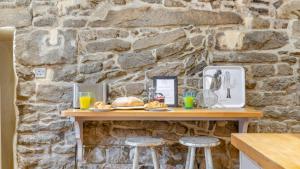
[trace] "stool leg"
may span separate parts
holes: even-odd
[[[151,148],[152,159],[153,161],[154,169],[159,169],[159,165],[156,153],[155,149],[152,147]]]
[[[133,165],[133,169],[138,169],[139,168],[138,161],[139,156],[138,151],[138,147],[135,147],[134,154]]]
[[[188,147],[188,151],[186,160],[185,169],[189,169],[188,166],[189,168],[190,155],[191,151],[191,147]]]
[[[210,147],[204,147],[205,158],[206,168],[207,169],[213,169],[213,165],[211,151]]]
[[[190,159],[189,164],[189,169],[194,169],[194,165],[195,157],[196,147],[191,147]]]

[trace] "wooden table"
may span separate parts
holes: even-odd
[[[62,111],[61,116],[75,117],[75,130],[77,142],[77,155],[78,161],[82,161],[83,157],[83,152],[82,148],[83,142],[82,143],[83,137],[83,121],[112,120],[142,120],[165,121],[169,120],[184,121],[211,120],[216,121],[218,120],[239,121],[239,132],[247,132],[248,125],[250,120],[260,118],[263,114],[259,111],[252,108],[247,108],[213,109],[194,109],[188,110],[181,108],[172,108],[171,111],[159,112],[150,112],[143,110],[116,110],[108,112],[93,112],[86,110],[71,109]]]
[[[300,134],[274,134],[256,133],[254,134],[232,134],[231,142],[234,146],[240,150],[241,154],[240,161],[241,169],[287,169],[300,169]]]

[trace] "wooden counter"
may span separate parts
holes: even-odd
[[[231,143],[238,149],[251,160],[253,160],[257,164],[257,168],[270,169],[300,169],[300,134],[268,134],[259,133],[255,134],[232,134]],[[248,167],[240,167],[243,169]]]
[[[171,120],[189,121],[204,120],[214,120],[212,121],[221,120],[227,120],[238,121],[239,127],[239,132],[247,132],[248,125],[250,120],[259,118],[263,116],[262,112],[259,111],[252,108],[248,108],[214,109],[194,109],[188,110],[181,108],[171,108],[170,107],[171,111],[157,112],[151,112],[143,110],[115,110],[108,112],[94,112],[86,110],[72,109],[66,110],[61,112],[61,115],[74,118],[75,122],[75,130],[77,142],[77,157],[78,161],[83,161],[82,150],[83,142],[82,144],[83,128],[83,121],[110,120],[154,120],[158,121]]]
[[[189,110],[181,108],[171,108],[170,107],[171,111],[155,112],[151,112],[143,110],[115,110],[108,112],[92,112],[87,110],[71,109],[62,111],[61,116],[68,116],[92,119],[98,119],[100,118],[104,120],[106,119],[111,120],[117,119],[138,120],[186,120],[184,119],[191,120],[195,120],[198,118],[219,118],[224,120],[228,119],[237,118],[260,118],[263,114],[259,111],[252,108],[241,108],[219,109],[193,109]]]

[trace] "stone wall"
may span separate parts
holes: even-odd
[[[158,75],[176,75],[179,79],[179,94],[185,88],[201,88],[202,69],[208,65],[241,65],[245,67],[247,76],[247,105],[262,109],[265,113],[264,118],[251,124],[250,132],[300,132],[300,87],[299,83],[300,65],[299,57],[300,53],[300,0],[78,0],[0,0],[0,26],[16,26],[15,46],[16,70],[18,78],[17,97],[18,117],[16,153],[18,168],[23,169],[46,168],[75,168],[75,139],[72,120],[60,116],[60,111],[71,106],[72,82],[89,83],[98,83],[107,79],[111,85],[110,98],[125,95],[146,96],[146,90],[151,84],[151,77]],[[160,136],[168,140],[167,145],[159,149],[162,168],[183,168],[186,149],[175,141],[182,136],[193,135],[214,135],[222,140],[222,145],[212,150],[216,169],[237,168],[238,151],[230,145],[230,132],[237,132],[237,124],[233,122],[181,122],[163,121],[159,122],[139,121],[105,121],[84,123],[84,138],[86,163],[78,165],[82,168],[126,169],[131,167],[132,153],[130,147],[123,146],[125,136],[143,135]],[[37,67],[47,67],[47,79],[36,79],[32,70]],[[141,161],[143,168],[152,168],[147,150],[143,150]],[[203,152],[198,152],[200,161]]]

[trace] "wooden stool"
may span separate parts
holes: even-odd
[[[204,148],[205,160],[206,165],[206,169],[213,169],[213,165],[211,151],[210,147],[213,147],[219,145],[220,143],[219,139],[212,137],[200,136],[202,137],[184,137],[179,140],[179,142],[183,145],[188,146],[188,151],[187,158],[186,162],[185,169],[194,169],[194,164],[195,158],[196,148]]]
[[[154,147],[158,146],[163,145],[164,142],[163,139],[159,138],[147,137],[132,137],[127,139],[126,138],[125,144],[132,146],[136,147],[135,148],[133,163],[133,169],[138,169],[139,165],[138,164],[138,159],[139,157],[138,152],[138,148],[141,147],[150,147],[151,151],[152,158],[154,167],[154,169],[159,169],[159,163],[157,157],[156,152],[154,148]]]

